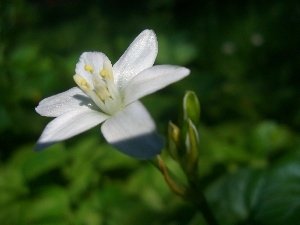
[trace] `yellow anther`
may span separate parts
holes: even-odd
[[[91,87],[89,83],[81,76],[77,74],[73,76],[73,78],[76,83],[83,91],[87,92],[91,90]]]
[[[112,66],[111,62],[110,61],[107,57],[105,57],[103,63],[103,69],[100,73],[100,75],[103,70],[105,74],[105,78],[110,79],[108,80],[114,81]]]
[[[85,70],[91,72],[89,73],[93,73],[94,69],[91,65],[85,65],[84,68]]]
[[[106,70],[104,69],[100,71],[100,73],[101,77],[105,78],[107,74]]]

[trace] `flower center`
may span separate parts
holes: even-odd
[[[76,83],[81,89],[83,91],[91,98],[100,109],[100,110],[109,115],[111,115],[118,111],[122,108],[122,103],[120,94],[115,84],[114,83],[114,79],[112,67],[110,60],[108,58],[104,58],[103,67],[101,71],[95,71],[92,65],[87,64],[84,66],[84,70],[89,72],[92,77],[92,85],[83,77],[81,75],[77,74],[73,77]]]

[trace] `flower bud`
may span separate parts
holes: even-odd
[[[177,159],[178,155],[178,152],[177,152],[180,147],[180,130],[175,124],[170,121],[168,127],[168,150],[171,156],[175,159]]]
[[[198,165],[198,156],[199,142],[199,138],[198,131],[192,120],[188,118],[184,122],[184,123],[181,134],[181,138],[183,147],[185,151],[183,156],[180,160],[183,168],[186,172],[188,174],[192,174],[196,172]]]
[[[185,120],[189,118],[196,126],[199,124],[200,112],[200,104],[198,99],[195,93],[191,91],[187,91],[183,99],[183,120]]]

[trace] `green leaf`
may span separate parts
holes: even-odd
[[[263,172],[251,169],[243,169],[236,173],[228,175],[217,181],[207,192],[208,198],[216,214],[219,221],[222,221],[222,224],[227,225],[235,224],[244,221],[248,220],[251,215],[252,205],[256,203],[258,194],[262,185],[263,177],[262,178]]]
[[[14,168],[22,173],[24,177],[24,179],[28,181],[33,180],[39,176],[46,173],[55,168],[57,168],[64,164],[66,159],[66,153],[62,144],[57,144],[43,151],[37,152],[34,149],[34,144],[30,145],[27,145],[20,148],[18,150],[10,159],[7,164],[10,168]]]
[[[95,194],[95,192],[92,192],[90,197],[88,198],[82,199],[78,207],[78,209],[74,210],[71,219],[72,222],[69,224],[82,224],[91,225],[104,224],[103,220],[104,216],[101,214],[105,214],[96,206],[98,206],[100,201],[99,200]],[[95,204],[96,200],[98,203]]]
[[[1,203],[0,208],[1,206],[0,214],[0,218],[1,224],[8,224],[15,225],[22,224],[26,224],[24,221],[22,214],[24,208],[25,202],[24,200],[19,199],[19,201],[12,201],[3,205]]]
[[[274,225],[291,224],[297,224],[300,220],[300,169],[300,150],[293,152],[271,167],[264,170],[244,169],[232,174],[226,176],[219,180],[209,188],[207,193],[210,202],[219,220],[222,224],[229,225],[238,223],[249,224],[270,224]]]
[[[287,128],[287,127],[280,125],[273,121],[263,121],[255,126],[252,133],[251,140],[250,138],[252,147],[256,154],[262,155],[266,155],[268,153],[276,151],[290,147],[294,144],[294,139],[291,133]]]
[[[95,181],[97,181],[101,175],[99,175],[94,171],[93,171],[91,167],[87,167],[83,166],[84,167],[80,168],[80,171],[77,171],[77,176],[73,178],[70,182],[69,187],[68,186],[70,197],[71,197],[73,201],[80,201],[81,198],[84,193],[88,191],[88,189],[93,185],[91,184],[95,184]]]
[[[254,209],[254,216],[255,220],[261,223],[266,224],[278,225],[287,224],[298,224],[300,220],[300,174],[300,148],[298,151],[294,152],[285,158],[280,162],[273,167],[266,175],[263,188],[261,191],[260,196],[258,200]]]
[[[68,194],[65,189],[58,186],[50,186],[44,189],[43,189],[41,193],[36,197],[28,201],[24,205],[23,211],[24,219],[24,224],[43,224],[44,222],[55,221],[57,225],[60,220],[60,225],[64,221],[67,215],[69,207],[69,203]]]
[[[7,203],[15,200],[21,196],[28,193],[29,191],[21,171],[15,168],[7,166],[1,166],[0,169],[0,208],[5,207]]]

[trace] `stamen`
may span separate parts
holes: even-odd
[[[106,56],[104,59],[103,65],[103,69],[104,70],[100,71],[100,74],[103,78],[108,79],[112,81],[114,81],[112,66],[112,65],[110,61]]]
[[[110,113],[106,106],[105,105],[103,101],[99,96],[92,88],[90,84],[81,76],[77,74],[73,76],[74,80],[76,83],[87,95],[91,97],[91,98],[94,102],[101,110],[107,114],[109,114]]]
[[[121,101],[119,100],[121,100],[121,97],[117,88],[113,82],[114,81],[108,80],[107,81],[107,87],[112,99],[117,100]]]
[[[107,98],[111,96],[111,95],[108,89],[106,88],[108,87],[102,86],[97,86],[96,88],[95,86],[95,91],[101,100],[103,101]]]
[[[104,79],[100,77],[95,74],[92,75],[92,79],[94,86],[94,87],[101,86],[106,86],[106,83]]]
[[[110,113],[110,112],[107,108],[105,104],[94,91],[90,91],[87,93],[98,107],[105,113],[109,115]]]
[[[83,77],[78,74],[75,74],[73,77],[73,78],[76,83],[83,91],[87,92],[93,89],[91,87],[90,85]]]
[[[107,73],[106,74],[106,69],[105,71],[104,69],[100,71],[100,76],[104,78],[105,78]]]
[[[103,66],[101,71],[95,71],[92,65],[87,64],[84,66],[84,70],[90,72],[91,76],[91,84],[85,78],[78,74],[74,75],[74,79],[76,83],[81,89],[83,91],[90,97],[99,108],[103,112],[109,115],[113,114],[122,108],[122,98],[117,87],[114,82],[113,70],[112,65],[109,59],[105,56],[103,59]]]
[[[113,99],[109,98],[106,98],[105,101],[105,105],[109,111],[109,112],[113,114],[113,113],[118,111],[120,108],[118,104],[116,104],[116,103]]]
[[[90,65],[85,65],[84,68],[85,70],[90,72],[92,74],[94,70],[94,68]]]

